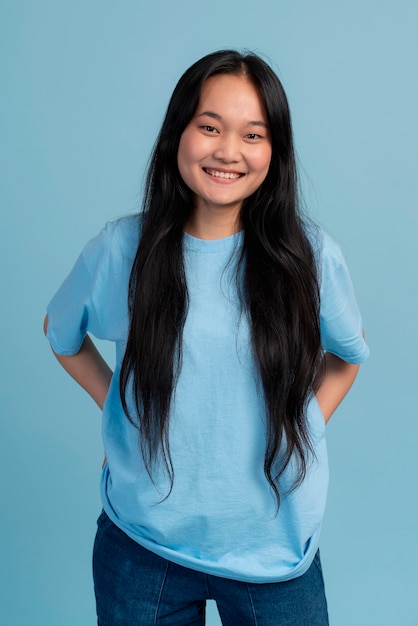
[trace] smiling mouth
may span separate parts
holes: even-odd
[[[207,168],[203,168],[204,171],[209,175],[216,178],[231,180],[235,180],[240,178],[245,175],[237,172],[230,172],[222,171],[214,169]]]

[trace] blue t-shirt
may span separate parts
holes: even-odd
[[[103,438],[107,462],[102,472],[101,491],[104,509],[113,522],[142,546],[178,564],[207,573],[249,582],[270,582],[287,580],[303,574],[309,567],[317,550],[327,491],[328,471],[324,420],[315,397],[308,406],[308,421],[315,452],[305,479],[300,487],[284,496],[277,514],[275,498],[264,475],[263,466],[265,450],[265,408],[252,353],[248,320],[241,313],[236,287],[234,254],[242,243],[242,233],[218,240],[201,240],[184,234],[184,248],[189,304],[183,337],[183,358],[171,408],[169,432],[171,452],[175,475],[173,488],[169,496],[169,480],[163,468],[155,468],[151,480],[144,466],[138,443],[138,432],[127,419],[121,406],[119,391],[119,375],[128,333],[127,293],[129,277],[139,238],[139,216],[130,216],[107,224],[98,236],[88,243],[71,272],[48,306],[48,338],[57,353],[70,355],[78,352],[86,333],[116,343],[116,366],[103,413]],[[362,336],[362,324],[349,274],[339,247],[325,234],[319,231],[312,238],[320,269],[321,289],[321,334],[323,348],[352,363],[360,363],[368,357],[368,349]],[[280,484],[281,494],[291,485],[295,467],[291,462]]]

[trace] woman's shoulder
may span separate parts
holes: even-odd
[[[141,227],[141,219],[139,214],[133,214],[108,221],[97,235],[88,242],[83,251],[83,256],[87,263],[94,263],[95,259],[107,257],[112,258],[119,259],[120,261],[133,259],[137,250]]]
[[[116,246],[124,250],[129,251],[137,248],[141,229],[141,214],[131,214],[108,221],[102,230],[103,238],[107,240],[111,246]]]
[[[305,232],[312,247],[315,256],[319,264],[323,264],[329,262],[339,263],[343,261],[343,255],[340,246],[330,234],[319,225],[314,223],[308,222],[305,226]]]

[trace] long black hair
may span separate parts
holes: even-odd
[[[181,135],[196,111],[202,87],[209,77],[220,74],[243,75],[253,82],[264,105],[271,137],[272,155],[268,173],[263,183],[243,204],[240,217],[244,235],[238,271],[244,278],[240,292],[242,308],[250,323],[254,358],[260,374],[266,409],[266,449],[264,461],[265,475],[280,505],[280,477],[293,457],[298,468],[292,488],[296,488],[305,478],[309,456],[313,451],[306,419],[306,406],[319,380],[321,356],[319,321],[319,290],[315,257],[298,208],[297,177],[289,107],[283,87],[273,70],[256,54],[225,50],[205,56],[190,67],[180,79],[174,90],[150,161],[144,197],[141,234],[129,282],[130,329],[120,377],[121,400],[126,414],[139,431],[139,440],[145,465],[151,477],[153,464],[157,458],[163,461],[173,486],[174,473],[169,444],[169,418],[171,401],[181,366],[182,337],[188,306],[188,295],[183,255],[183,236],[186,223],[193,209],[193,195],[181,178],[177,164],[177,155]],[[133,393],[136,414],[129,412],[127,396]]]

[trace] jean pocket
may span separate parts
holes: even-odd
[[[313,560],[313,564],[317,567],[321,575],[322,576],[323,576],[322,567],[320,556],[320,552],[319,549],[318,549]]]
[[[110,527],[114,524],[103,509],[97,520],[97,527],[98,531],[104,532]]]
[[[97,520],[97,530],[94,543],[94,550],[96,550],[103,538],[106,532],[113,524],[109,517],[107,515],[103,509]]]

